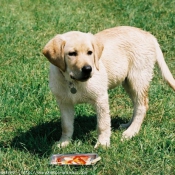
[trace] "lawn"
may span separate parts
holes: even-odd
[[[48,87],[48,79],[49,63],[42,54],[41,51],[45,44],[54,36],[59,33],[63,33],[72,30],[95,33],[104,29],[116,26],[126,25],[138,27],[148,31],[156,36],[161,46],[167,63],[173,75],[175,76],[175,0],[168,1],[160,0],[133,0],[129,1],[125,0],[71,0],[73,1],[65,0],[1,0],[0,17],[0,121],[0,174],[69,174],[108,175],[153,174],[175,174],[175,94],[171,88],[162,80],[161,75],[157,67],[155,69],[155,75],[151,84],[149,92],[149,110],[142,126],[140,133],[131,140],[122,142],[120,141],[123,130],[119,130],[119,124],[128,121],[132,113],[132,107],[131,102],[121,86],[109,92],[110,106],[112,121],[112,129],[111,146],[107,149],[100,148],[96,149],[93,148],[97,137],[96,130],[96,114],[93,108],[89,105],[85,104],[76,106],[75,121],[75,130],[72,143],[68,147],[59,149],[55,147],[55,142],[59,140],[61,132],[60,114],[56,104],[55,100]],[[52,153],[91,153],[93,152],[99,154],[102,158],[100,162],[93,166],[80,168],[65,166],[53,166],[49,165],[49,159]]]

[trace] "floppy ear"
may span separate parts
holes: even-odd
[[[63,50],[65,45],[65,41],[63,41],[60,37],[60,35],[57,35],[47,43],[42,52],[49,61],[53,64],[58,67],[63,71],[65,71],[66,67],[64,59],[64,54]]]
[[[94,51],[94,59],[95,65],[97,69],[98,71],[99,69],[99,60],[101,56],[103,49],[103,44],[99,41],[97,37],[93,36],[93,40],[92,43]]]

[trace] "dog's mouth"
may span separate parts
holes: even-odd
[[[93,71],[92,66],[88,65],[83,66],[79,71],[78,69],[70,72],[69,74],[71,79],[76,80],[82,82],[84,82],[91,78],[93,74]]]
[[[86,75],[80,78],[77,78],[71,75],[70,74],[71,79],[76,80],[81,82],[85,82],[86,81],[90,78],[91,78],[91,75]]]

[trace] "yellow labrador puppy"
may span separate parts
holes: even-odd
[[[115,87],[121,83],[132,100],[134,108],[131,120],[127,124],[123,124],[122,127],[127,128],[123,133],[122,139],[129,139],[138,133],[148,108],[148,92],[149,84],[152,78],[154,65],[157,62],[163,77],[175,91],[175,81],[169,69],[166,64],[161,50],[155,37],[149,33],[134,27],[127,27],[123,26],[105,30],[94,35],[88,33],[84,33],[76,31],[72,31],[67,33],[57,35],[47,43],[43,50],[43,53],[48,59],[51,62],[50,71],[49,83],[51,90],[55,96],[61,112],[62,135],[60,141],[60,146],[66,146],[70,141],[73,133],[74,115],[74,105],[78,103],[91,103],[96,107],[97,115],[97,123],[98,139],[95,148],[100,144],[104,146],[110,146],[111,125],[110,114],[108,99],[108,90]]]

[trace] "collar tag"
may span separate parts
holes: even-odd
[[[76,94],[77,91],[76,88],[72,87],[71,86],[70,91],[72,94]]]
[[[71,81],[69,84],[70,91],[72,94],[76,94],[77,93],[77,89],[75,88],[73,83]]]

